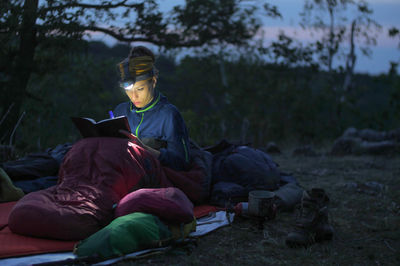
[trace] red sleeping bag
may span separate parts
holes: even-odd
[[[25,196],[15,205],[10,214],[9,221],[9,227],[15,233],[32,236],[68,240],[78,240],[86,238],[111,222],[114,216],[113,209],[124,196],[130,192],[140,188],[159,187],[168,187],[172,186],[158,160],[145,150],[125,139],[113,138],[85,138],[76,143],[67,154],[60,168],[58,185],[39,191],[30,193]]]

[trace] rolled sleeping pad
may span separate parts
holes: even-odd
[[[296,184],[294,183],[288,183],[274,191],[276,199],[275,202],[276,203],[279,210],[289,210],[293,208],[298,204],[301,202],[302,195],[304,190]]]

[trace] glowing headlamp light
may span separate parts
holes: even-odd
[[[149,71],[151,72],[138,76],[136,76],[134,80],[129,80],[121,81],[120,83],[120,87],[126,90],[130,90],[132,89],[135,82],[143,80],[150,79],[154,74],[153,70]]]
[[[132,89],[135,82],[136,81],[122,81],[124,82],[120,82],[120,87],[124,89],[125,90],[130,90]]]

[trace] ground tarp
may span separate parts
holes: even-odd
[[[17,202],[0,203],[0,258],[6,258],[39,254],[46,254],[56,252],[69,251],[65,255],[52,257],[44,256],[45,261],[57,260],[57,258],[64,259],[72,257],[72,251],[77,241],[61,241],[49,239],[24,236],[12,233],[8,227],[7,223],[9,214],[12,208]],[[194,207],[194,214],[197,219],[203,217],[207,222],[203,225],[209,225],[209,227],[200,227],[202,224],[201,219],[198,224],[198,227],[194,233],[193,236],[199,236],[226,224],[219,216],[223,217],[223,215],[214,215],[217,209],[216,207],[207,205],[202,205]],[[25,261],[26,266],[27,260],[17,258],[11,261]],[[0,260],[0,264],[4,266],[5,260]],[[210,220],[213,221],[212,218],[216,221],[211,224]],[[8,265],[15,265],[14,263]],[[213,215],[209,215],[211,212]]]

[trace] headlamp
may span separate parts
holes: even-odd
[[[136,82],[152,78],[153,76],[153,70],[149,71],[151,72],[138,76],[137,76],[133,79],[121,81],[120,83],[120,87],[126,90],[131,90],[135,82]]]
[[[120,63],[119,64],[119,69],[121,76],[121,78],[120,87],[126,90],[130,90],[132,89],[135,82],[148,79],[154,76],[154,69],[151,64],[149,69],[143,69],[146,71],[140,71],[140,72],[136,70],[130,71],[131,69],[130,68],[135,66],[136,65],[132,65],[133,60],[137,58],[130,60],[127,58]],[[136,73],[140,73],[140,75],[136,75]]]
[[[124,81],[120,82],[120,87],[124,89],[125,90],[131,90],[135,82],[136,81]]]

